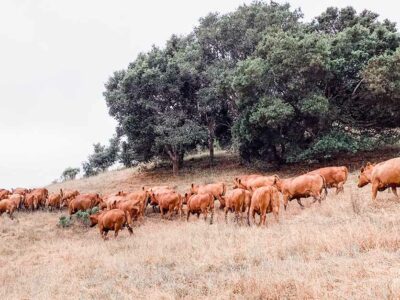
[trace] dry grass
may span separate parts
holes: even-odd
[[[184,220],[161,221],[158,215],[151,214],[142,226],[135,228],[132,238],[125,229],[115,241],[113,237],[103,243],[97,230],[75,225],[67,229],[57,227],[59,213],[36,212],[32,213],[16,213],[17,220],[11,221],[5,216],[0,217],[0,284],[0,299],[73,299],[198,298],[263,298],[352,299],[400,298],[400,204],[393,195],[386,192],[379,194],[377,203],[370,202],[370,188],[356,189],[356,174],[352,174],[345,188],[345,194],[335,196],[332,192],[321,205],[305,201],[307,208],[301,211],[296,202],[290,202],[287,212],[281,212],[279,225],[274,222],[272,216],[267,216],[268,228],[240,226],[234,225],[231,216],[230,223],[226,225],[222,214],[218,212],[215,218],[215,224],[211,226],[194,217],[187,224]],[[223,180],[230,182],[234,175],[250,171],[239,167],[233,159],[229,159],[214,171],[196,166],[199,171],[185,169],[186,176],[174,178],[165,170],[135,174],[134,170],[117,171],[81,181],[65,183],[62,187],[71,186],[82,190],[107,192],[122,189],[130,189],[145,185],[169,184],[178,185],[182,192],[192,181],[201,182]],[[58,189],[60,184],[49,188]]]

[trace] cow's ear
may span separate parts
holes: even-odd
[[[241,179],[240,180],[239,178],[238,183],[241,184]]]
[[[363,167],[362,166],[360,171],[363,172],[364,172],[365,168]]]
[[[370,166],[373,165],[369,162],[367,162],[366,166]]]
[[[192,189],[194,186],[193,182],[191,185]]]
[[[143,185],[142,188],[143,192],[145,189],[145,187]]]
[[[188,194],[186,193],[184,194],[185,198],[186,198]]]

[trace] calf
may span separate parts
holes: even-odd
[[[247,219],[248,225],[250,225],[250,216],[252,216],[253,223],[255,223],[255,213],[260,214],[260,221],[259,225],[266,225],[266,214],[272,212],[277,222],[279,222],[279,206],[280,208],[279,194],[277,188],[270,186],[265,187],[261,187],[255,190],[254,194],[252,196],[250,208],[248,212]]]
[[[344,191],[344,185],[347,180],[348,176],[348,168],[344,166],[340,166],[342,167],[326,167],[315,170],[308,173],[309,174],[318,174],[324,177],[324,178],[326,182],[327,188],[336,188],[336,194],[337,194]]]
[[[119,209],[111,209],[113,210],[102,211],[96,214],[90,216],[91,227],[94,227],[97,223],[100,233],[101,237],[105,240],[107,239],[107,235],[110,230],[115,232],[115,239],[118,235],[118,231],[122,229],[126,225],[131,236],[133,234],[133,230],[127,222],[126,214],[123,210]]]
[[[276,186],[283,196],[284,207],[286,211],[288,201],[295,199],[303,210],[304,206],[301,202],[301,198],[313,197],[314,199],[313,204],[318,200],[321,204],[321,200],[326,198],[327,192],[327,188],[326,183],[324,177],[318,174],[306,174],[288,179],[277,179]],[[322,197],[322,193],[325,189],[325,195]]]
[[[399,197],[397,193],[397,187],[400,187],[400,157],[392,159],[376,164],[367,163],[366,167],[362,167],[359,177],[358,187],[361,188],[370,183],[372,184],[372,200],[375,201],[377,196],[377,191],[383,191],[388,188],[391,188],[396,197]]]
[[[161,217],[164,218],[164,214],[166,210],[168,213],[168,219],[171,219],[173,210],[174,211],[179,211],[179,215],[181,218],[182,214],[182,197],[179,193],[175,192],[171,192],[157,193],[151,192],[153,193],[150,193],[151,202],[152,204],[156,204],[160,207]]]
[[[142,190],[140,190],[130,193],[126,195],[126,199],[134,202],[137,207],[138,205],[139,211],[139,215],[143,218],[145,214],[145,212],[148,202],[150,198],[150,192],[142,188]]]
[[[224,204],[225,220],[227,224],[227,216],[229,211],[231,211],[235,213],[235,221],[239,223],[239,217],[242,224],[243,222],[243,213],[245,210],[246,194],[245,190],[238,188],[237,189],[231,190],[227,192],[225,196],[222,197],[225,203]]]
[[[123,201],[121,201],[116,204],[116,208],[120,209],[125,212],[126,217],[127,219],[127,223],[131,226],[133,226],[133,220],[136,220],[140,213],[140,208],[136,205],[137,203],[133,201],[127,200]]]
[[[222,204],[223,200],[221,196],[225,195],[226,190],[226,186],[224,182],[220,182],[218,183],[214,183],[202,185],[196,185],[192,183],[191,186],[189,194],[191,195],[196,194],[203,194],[208,193],[212,195],[213,195],[214,199],[218,199]]]
[[[204,216],[204,220],[206,221],[207,220],[208,212],[211,212],[211,216],[210,223],[211,225],[213,223],[214,209],[214,199],[213,195],[209,193],[191,195],[190,197],[186,192],[185,196],[187,204],[187,221],[189,220],[190,214],[195,214],[199,217],[201,212]]]
[[[59,194],[54,193],[49,195],[46,201],[46,206],[51,212],[53,209],[61,209],[62,207],[63,192],[61,188]]]

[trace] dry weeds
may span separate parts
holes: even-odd
[[[227,226],[221,212],[216,213],[215,224],[210,226],[201,219],[193,218],[187,223],[183,220],[161,221],[158,215],[152,214],[143,225],[135,228],[132,238],[125,229],[118,238],[104,242],[96,229],[89,229],[75,225],[67,229],[56,227],[60,213],[37,212],[33,213],[20,212],[15,214],[17,220],[11,221],[4,214],[0,219],[0,269],[0,299],[87,299],[212,298],[229,299],[233,298],[270,299],[285,298],[322,299],[353,299],[400,298],[400,204],[391,193],[384,192],[379,194],[377,203],[372,203],[370,199],[370,188],[356,189],[356,174],[351,174],[344,193],[336,197],[332,191],[321,205],[305,201],[307,208],[301,211],[296,202],[290,202],[287,212],[281,212],[279,225],[269,214],[267,228],[236,226],[231,219]],[[132,170],[117,171],[94,178],[64,184],[86,191],[99,189],[103,192],[156,184],[178,184],[181,191],[193,180],[200,182],[216,180],[229,180],[246,169],[233,169],[226,166],[210,174],[207,170],[176,178],[170,177],[168,173],[135,175]],[[59,189],[59,184],[50,189]]]

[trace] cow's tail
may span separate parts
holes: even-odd
[[[328,189],[326,181],[324,177],[325,176],[320,175],[323,181],[323,188],[325,192],[325,194],[323,198],[323,200],[325,200],[328,194]]]
[[[347,181],[349,172],[348,168],[345,166],[344,165],[343,169],[345,173],[344,183]]]
[[[224,196],[226,193],[226,185],[227,184],[223,183],[223,190],[221,196]]]

